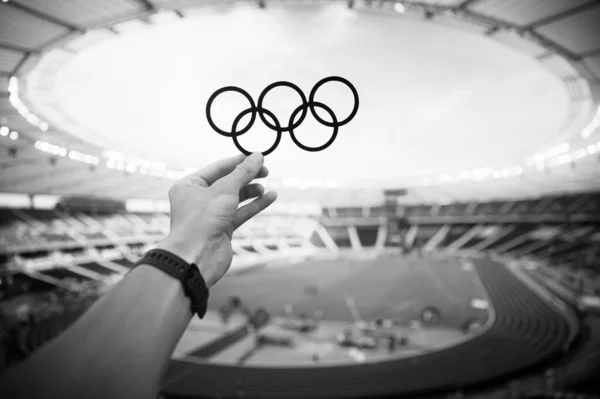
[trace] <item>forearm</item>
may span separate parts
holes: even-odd
[[[127,275],[118,285],[98,301],[70,328],[55,340],[49,343],[16,368],[7,373],[0,385],[0,396],[14,392],[20,397],[103,398],[155,398],[160,382],[174,348],[191,319],[190,300],[185,296],[181,283],[152,267],[140,266]],[[35,384],[27,383],[35,378]]]
[[[149,266],[139,266],[128,275],[119,284],[96,303],[70,328],[7,374],[0,384],[0,397],[5,398],[81,398],[154,399],[172,352],[191,318],[191,302],[186,296],[181,282]],[[158,247],[176,255],[189,264],[196,264],[208,289],[228,271],[232,260],[231,238],[234,230],[276,201],[275,191],[264,194],[264,187],[251,183],[253,179],[267,176],[268,172],[263,166],[264,158],[259,152],[247,157],[238,156],[214,163],[181,179],[169,190],[171,230],[169,235]],[[240,207],[240,203],[253,198],[257,199]],[[200,280],[196,275],[195,283],[197,288]],[[200,298],[204,292],[193,294]],[[201,304],[194,303],[201,310]]]

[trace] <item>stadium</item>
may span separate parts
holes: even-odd
[[[174,183],[216,161],[245,152],[264,152],[269,175],[256,181],[279,195],[276,202],[232,232],[232,262],[227,274],[211,288],[205,317],[192,319],[177,342],[160,384],[159,398],[600,398],[600,53],[600,1],[583,0],[1,0],[0,13],[0,379],[63,336],[124,280],[139,259],[165,239],[172,229],[169,189]],[[215,97],[220,87],[244,90]]]

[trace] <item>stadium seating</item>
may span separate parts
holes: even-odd
[[[22,273],[15,273],[2,278],[3,286],[2,290],[0,292],[0,301],[18,297],[28,293],[37,293],[50,291],[55,289],[55,286],[46,282],[32,278]]]
[[[0,247],[10,247],[18,245],[21,246],[33,246],[43,241],[41,240],[43,239],[36,235],[32,227],[26,224],[26,222],[20,219],[13,213],[9,210],[0,210]]]
[[[437,250],[484,252],[517,257],[535,258],[555,267],[568,266],[572,268],[591,269],[599,260],[600,227],[597,222],[600,199],[600,194],[589,194],[504,202],[413,205],[400,205],[394,211],[394,215],[403,214],[407,224],[404,228],[405,241],[410,247]],[[116,274],[122,275],[142,251],[155,243],[167,234],[169,226],[168,215],[161,213],[128,213],[123,211],[99,213],[91,213],[80,210],[71,214],[60,210],[0,209],[0,251],[3,263],[20,266],[51,262],[58,269],[41,271],[40,275],[61,279],[68,276],[77,281],[88,279],[100,279]],[[341,250],[362,249],[380,250],[385,241],[378,236],[385,233],[387,211],[382,207],[365,207],[324,208],[320,222],[326,227],[321,233],[316,230],[316,222],[306,218],[288,217],[259,218],[234,232],[234,258],[265,259],[293,249],[328,251],[336,247]],[[595,279],[596,273],[586,275],[586,281]],[[236,259],[234,265],[245,264]],[[473,220],[480,216],[484,220]],[[547,220],[549,214],[553,219]]]
[[[2,274],[17,273],[39,284],[45,284],[57,288],[76,289],[82,283],[93,281],[109,284],[116,282],[133,266],[133,262],[144,252],[153,246],[167,234],[169,229],[169,217],[161,213],[133,213],[119,212],[96,214],[79,211],[72,213],[56,210],[6,209],[0,211],[4,218],[0,227],[0,270]],[[318,250],[318,246],[310,245],[309,238],[315,228],[316,222],[303,217],[259,217],[247,223],[234,233],[233,242],[234,256],[231,275],[242,269],[285,255],[302,254]],[[11,282],[0,286],[3,297],[13,296],[26,290],[25,285]]]
[[[165,215],[155,214],[142,216],[126,214],[92,215],[83,213],[69,214],[57,211],[29,210],[1,210],[3,223],[0,227],[0,248],[17,251],[22,250],[32,250],[49,247],[53,244],[77,243],[84,245],[90,242],[107,242],[112,238],[116,240],[125,237],[156,236],[163,237],[168,230],[168,218],[165,224]]]
[[[358,226],[357,229],[357,233],[360,243],[362,247],[371,247],[375,246],[377,240],[378,232],[378,226]]]
[[[47,342],[61,333],[79,317],[87,308],[81,304],[77,306],[73,306],[67,309],[63,309],[60,314],[45,319],[18,331],[17,336],[17,346],[23,357],[28,356]]]
[[[223,366],[190,364],[183,361],[173,361],[165,381],[165,395],[169,398],[197,394],[232,396],[242,393],[248,397],[355,397],[400,392],[409,395],[438,391],[457,390],[486,381],[501,383],[516,372],[536,371],[554,359],[560,359],[569,336],[574,334],[558,311],[541,299],[504,267],[490,260],[485,260],[475,265],[496,312],[496,321],[484,334],[454,348],[403,360],[328,369],[326,374],[312,369],[278,368],[238,368]],[[480,253],[544,261],[534,272],[539,277],[555,281],[572,289],[580,289],[583,274],[583,292],[596,295],[600,292],[593,266],[597,265],[600,230],[597,216],[599,195],[588,194],[577,198],[566,197],[489,203],[400,206],[393,213],[405,217],[401,228],[405,243],[421,250]],[[3,216],[0,232],[5,267],[28,267],[28,273],[13,274],[16,281],[27,281],[31,284],[10,284],[21,288],[3,292],[6,298],[38,290],[52,290],[57,282],[67,282],[66,287],[107,281],[114,276],[123,276],[140,254],[168,233],[168,216],[161,213],[150,214],[112,213],[98,215],[81,212],[70,214],[61,211],[1,210]],[[257,219],[234,233],[234,269],[246,264],[239,259],[263,260],[280,253],[299,251],[361,250],[385,252],[386,210],[381,207],[341,208],[325,208],[319,222],[305,218],[278,217]],[[76,319],[66,315],[33,325],[18,337],[23,354],[30,353]],[[577,358],[589,365],[590,360],[580,351]],[[589,339],[581,341],[595,350],[595,340]]]
[[[510,216],[521,216],[536,217],[540,220],[545,217],[555,220],[566,220],[575,219],[598,220],[600,216],[600,193],[585,193],[560,196],[555,196],[532,199],[498,201],[442,204],[405,204],[399,205],[399,211],[397,216],[416,217],[452,217],[456,216],[461,218],[477,216],[495,217]],[[323,216],[327,218],[357,218],[385,216],[385,210],[381,207],[371,207],[369,212],[365,214],[364,208],[355,207],[333,208],[329,207],[324,209]]]
[[[520,257],[532,257],[554,265],[568,265],[574,268],[596,268],[600,258],[600,193],[586,193],[534,199],[446,204],[412,205],[399,205],[392,212],[393,217],[403,216],[410,225],[404,229],[404,243],[409,247],[443,250],[484,252]],[[365,208],[347,208],[324,208],[321,220],[333,240],[340,249],[352,247],[349,237],[348,226],[357,226],[359,233],[365,224],[380,226],[386,225],[386,210],[382,207],[377,211],[372,207],[368,215],[361,211]]]
[[[80,212],[72,214],[56,211],[22,210],[0,209],[0,245],[1,251],[29,251],[48,248],[52,244],[72,244],[76,242],[82,245],[102,245],[103,243],[122,242],[128,238],[149,241],[161,239],[169,232],[169,220],[167,215],[159,213],[147,214],[120,213],[95,215]],[[261,218],[246,224],[235,232],[234,237],[239,238],[249,237],[253,239],[272,238],[295,238],[306,234],[311,228],[311,223],[301,218],[288,217],[284,218]]]
[[[327,231],[333,240],[339,248],[351,248],[351,243],[348,230],[346,226],[333,226],[331,227],[327,227]]]
[[[126,258],[121,258],[119,259],[112,259],[112,263],[113,262],[125,267],[130,268],[133,266],[133,262]]]

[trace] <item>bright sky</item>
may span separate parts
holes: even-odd
[[[333,146],[319,153],[308,153],[296,147],[285,132],[277,150],[267,158],[274,177],[298,177],[328,179],[367,178],[374,175],[387,178],[458,171],[476,167],[494,166],[505,161],[519,161],[554,139],[567,116],[569,99],[561,82],[537,62],[483,36],[408,18],[358,13],[338,4],[329,6],[271,6],[264,10],[244,5],[207,9],[179,22],[125,34],[83,51],[61,70],[54,85],[62,111],[105,139],[116,150],[165,162],[174,167],[200,167],[216,159],[238,153],[231,139],[220,136],[209,128],[205,115],[206,99],[219,87],[233,85],[246,89],[256,101],[264,86],[281,79],[297,83],[307,96],[316,81],[335,74],[346,78],[358,88],[361,104],[356,118],[341,129]],[[352,108],[352,95],[343,85],[333,83],[323,87],[316,96],[343,120]],[[267,95],[265,105],[285,124],[300,98],[290,89],[280,88]],[[241,95],[227,94],[215,101],[215,121],[228,130],[235,116],[248,105]],[[298,138],[308,145],[320,145],[328,140],[331,130],[309,116],[298,130]],[[253,129],[239,140],[249,151],[269,148],[276,135],[257,120]]]

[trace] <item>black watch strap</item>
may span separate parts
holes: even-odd
[[[189,263],[172,253],[161,249],[152,249],[144,254],[134,265],[134,268],[142,264],[152,266],[175,278],[181,282],[184,288],[184,292],[191,299],[191,310],[201,318],[206,314],[209,292],[205,282],[197,266]]]

